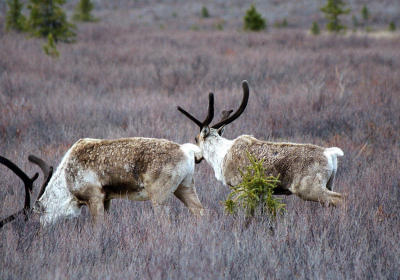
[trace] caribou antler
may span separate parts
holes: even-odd
[[[43,194],[50,180],[53,173],[53,167],[48,165],[48,164],[41,159],[33,155],[29,155],[28,158],[29,161],[39,166],[43,172],[44,180],[38,195],[37,200],[39,200]]]
[[[210,124],[214,116],[214,98],[213,93],[210,93],[209,96],[209,100],[208,113],[206,119],[202,122],[197,119],[185,110],[179,106],[177,108],[178,110],[195,123],[200,127],[200,130]]]
[[[28,216],[31,211],[30,202],[30,193],[32,190],[34,181],[39,177],[39,173],[35,173],[35,175],[31,178],[28,177],[26,173],[22,171],[19,167],[8,159],[0,156],[0,163],[6,166],[14,172],[24,182],[25,188],[25,203],[23,209],[15,213],[0,221],[0,229],[6,224],[16,219],[19,215],[24,214],[26,221],[28,218]],[[44,180],[39,193],[38,197],[36,201],[42,196],[48,183],[49,182],[53,172],[53,167],[48,165],[41,159],[35,156],[31,155],[28,158],[29,161],[36,164],[40,167],[42,171],[44,176]]]
[[[25,188],[25,199],[24,208],[21,210],[0,221],[0,228],[1,228],[6,224],[12,221],[18,217],[19,215],[24,214],[26,220],[28,218],[28,214],[30,210],[30,193],[32,190],[33,186],[33,182],[38,178],[39,174],[35,173],[33,177],[29,178],[26,173],[22,171],[19,167],[8,159],[4,157],[0,156],[0,163],[6,166],[10,169],[24,182]]]
[[[220,128],[232,122],[240,116],[244,111],[247,105],[249,97],[249,88],[248,83],[245,79],[242,83],[243,91],[243,97],[241,105],[238,109],[233,115],[229,117],[232,110],[228,111],[230,113],[223,115],[221,121],[211,127],[216,129]],[[207,118],[202,122],[197,119],[185,110],[179,106],[177,108],[178,110],[195,123],[200,127],[200,130],[210,124],[213,118],[214,112],[214,104],[213,93],[209,93],[209,105]]]
[[[223,110],[221,113],[221,117],[220,121],[222,121],[226,119],[230,116],[233,111],[234,110]]]
[[[249,97],[249,88],[248,83],[245,79],[242,83],[243,93],[243,97],[242,102],[240,106],[236,112],[231,116],[213,125],[212,128],[218,129],[219,128],[232,122],[240,116],[244,111],[247,105]]]

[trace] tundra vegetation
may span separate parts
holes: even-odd
[[[98,23],[78,25],[78,41],[74,44],[58,44],[61,56],[56,61],[42,54],[42,40],[0,29],[0,154],[15,162],[31,176],[40,170],[26,159],[29,154],[36,154],[56,167],[69,147],[80,138],[114,138],[135,136],[165,138],[180,143],[192,142],[199,129],[182,117],[175,107],[193,108],[193,115],[204,116],[205,96],[210,90],[216,93],[216,112],[237,107],[235,93],[241,92],[240,81],[247,79],[251,87],[250,103],[242,116],[227,128],[224,135],[230,139],[242,134],[252,134],[260,140],[284,141],[341,147],[346,155],[340,159],[334,190],[347,195],[344,203],[337,207],[326,207],[291,196],[281,196],[287,209],[271,232],[269,219],[258,215],[249,223],[241,216],[225,215],[222,203],[231,190],[215,180],[212,168],[204,162],[196,166],[195,179],[200,201],[208,213],[201,219],[195,219],[177,199],[171,199],[167,204],[171,213],[167,219],[156,219],[150,202],[115,201],[103,224],[90,227],[90,215],[85,207],[79,219],[64,221],[48,229],[40,229],[37,217],[27,222],[22,218],[4,226],[0,232],[0,279],[107,278],[119,279],[134,278],[204,278],[395,279],[400,278],[400,224],[400,119],[400,57],[398,52],[400,41],[396,30],[390,37],[356,36],[311,36],[303,31],[310,27],[310,16],[318,10],[317,1],[281,1],[275,6],[266,1],[257,3],[257,10],[274,23],[273,13],[278,13],[282,19],[289,4],[294,14],[287,16],[291,26],[300,28],[271,29],[267,32],[242,32],[243,16],[250,3],[236,4],[228,8],[222,4],[206,2],[213,17],[198,24],[200,6],[188,1],[167,4],[151,1],[137,5],[132,1],[122,0],[116,9],[114,1],[100,1],[98,13],[104,15]],[[24,189],[20,179],[4,166],[0,166],[0,218],[15,212],[24,204]],[[394,0],[381,5],[368,5],[374,16],[373,27],[387,29],[388,21],[397,19],[389,13],[399,3]],[[223,14],[233,14],[225,22],[223,30],[215,30],[213,19]],[[5,27],[5,4],[0,3],[0,26]],[[42,176],[34,186],[32,197],[37,197]],[[72,14],[77,1],[64,6]],[[189,30],[193,22],[201,28],[197,31]],[[173,11],[179,11],[179,17],[171,17]],[[315,21],[323,23],[322,15]]]
[[[244,210],[246,217],[253,217],[257,214],[268,215],[274,219],[279,214],[283,214],[285,205],[279,201],[281,200],[273,196],[274,189],[278,187],[279,180],[279,176],[275,177],[266,175],[266,171],[263,165],[263,159],[259,160],[253,155],[247,152],[247,156],[250,163],[245,170],[239,170],[243,181],[238,186],[229,186],[232,191],[228,196],[224,203],[225,209],[229,214],[233,214],[239,211]],[[258,214],[255,210],[259,210]]]

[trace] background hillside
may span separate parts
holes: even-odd
[[[241,30],[243,16],[250,3],[241,1],[210,1],[199,3],[195,1],[96,1],[94,15],[100,18],[100,22],[79,24],[75,44],[57,44],[61,57],[54,60],[43,53],[42,40],[4,31],[4,2],[1,7],[0,27],[0,154],[13,160],[31,175],[38,170],[27,161],[28,154],[37,154],[56,167],[70,146],[81,137],[114,138],[134,136],[165,138],[181,143],[192,142],[199,130],[175,109],[178,104],[200,118],[205,117],[208,91],[216,92],[216,119],[222,110],[237,107],[241,99],[241,80],[248,79],[250,86],[249,106],[241,117],[226,128],[225,137],[232,139],[242,134],[251,134],[260,139],[337,146],[343,149],[345,156],[340,158],[335,190],[348,196],[345,203],[337,208],[325,208],[315,203],[303,201],[293,196],[283,198],[288,210],[271,232],[269,221],[261,217],[247,223],[242,219],[224,215],[221,203],[230,190],[215,180],[212,169],[204,162],[196,166],[196,186],[201,201],[209,213],[201,220],[195,219],[177,199],[171,198],[168,204],[171,214],[168,219],[156,219],[149,202],[113,200],[111,211],[103,225],[92,227],[87,211],[77,220],[63,222],[50,229],[40,230],[37,218],[25,224],[21,219],[0,230],[0,279],[133,279],[233,279],[398,279],[400,275],[400,78],[400,37],[398,31],[390,35],[358,34],[310,36],[307,31],[314,20],[325,22],[318,10],[323,1],[255,1],[257,8],[270,22],[287,17],[290,28],[282,29],[271,28],[268,32],[250,33]],[[0,218],[22,209],[24,197],[22,182],[6,168],[0,165]],[[374,19],[372,26],[377,30],[386,29],[389,21],[399,19],[400,9],[398,1],[369,1],[368,6]],[[199,14],[204,3],[212,17],[203,20]],[[348,1],[359,10],[366,1]],[[75,2],[67,2],[68,14],[72,14]],[[222,19],[223,31],[214,27]]]

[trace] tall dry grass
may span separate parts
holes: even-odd
[[[168,202],[172,214],[167,219],[156,219],[148,202],[113,201],[111,212],[101,226],[92,227],[86,210],[79,219],[63,222],[52,228],[39,229],[37,218],[25,224],[21,219],[0,230],[0,279],[63,279],[67,278],[114,279],[138,278],[203,279],[261,278],[292,279],[399,279],[400,227],[400,118],[400,38],[380,39],[364,37],[309,36],[297,30],[250,34],[229,29],[225,31],[178,31],[174,29],[159,30],[158,26],[123,25],[106,21],[80,26],[78,42],[72,45],[58,45],[62,57],[56,60],[46,57],[41,50],[41,41],[10,33],[2,33],[0,39],[0,154],[13,160],[31,175],[38,170],[27,162],[27,156],[32,153],[42,157],[55,166],[70,146],[81,137],[108,138],[135,136],[166,138],[182,143],[192,141],[199,129],[175,110],[178,104],[202,118],[206,113],[208,91],[215,91],[217,112],[238,106],[241,98],[240,82],[247,78],[251,87],[251,97],[245,113],[226,129],[226,138],[233,138],[241,134],[252,134],[259,138],[274,141],[308,142],[324,146],[338,146],[344,150],[345,156],[340,158],[335,190],[347,195],[346,203],[336,208],[328,208],[293,197],[286,197],[287,212],[279,222],[271,226],[270,221],[260,217],[250,222],[224,215],[221,202],[230,191],[215,180],[211,169],[205,162],[196,167],[196,184],[200,199],[210,214],[198,221],[175,198]],[[23,188],[18,178],[4,167],[0,167],[0,216],[4,217],[23,206]]]

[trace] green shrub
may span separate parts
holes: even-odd
[[[7,31],[11,30],[11,29],[19,32],[27,30],[26,29],[26,19],[24,15],[22,14],[23,4],[18,0],[7,0],[8,9],[6,15],[6,29]]]
[[[244,29],[247,30],[254,31],[258,31],[263,30],[267,28],[267,24],[265,19],[258,13],[254,5],[250,5],[252,6],[246,11],[246,15],[244,17]]]
[[[370,13],[369,10],[366,5],[363,5],[362,9],[361,10],[361,17],[363,21],[363,25],[366,31],[367,32],[371,32],[372,29],[368,26],[368,22],[370,17]]]
[[[388,30],[392,32],[396,31],[396,26],[394,21],[391,21],[389,24]]]
[[[254,216],[256,208],[260,207],[262,213],[270,216],[274,218],[279,214],[283,213],[285,209],[285,204],[281,203],[280,200],[273,197],[273,191],[279,184],[279,177],[270,176],[266,176],[264,167],[263,166],[263,160],[258,160],[248,152],[247,154],[250,164],[245,171],[239,170],[242,177],[242,181],[239,185],[230,187],[232,191],[228,196],[226,201],[224,203],[226,212],[233,215],[239,207],[244,210],[247,216]]]
[[[30,9],[30,16],[28,22],[29,29],[31,33],[35,36],[48,38],[49,34],[51,34],[55,42],[59,41],[68,42],[73,41],[76,35],[74,31],[75,26],[67,21],[66,15],[61,6],[65,3],[65,0],[30,0],[30,5],[29,3],[28,9]]]
[[[325,13],[325,17],[328,19],[328,23],[326,24],[326,28],[328,31],[335,32],[339,32],[346,29],[346,26],[341,24],[340,19],[339,21],[339,16],[350,13],[350,9],[345,9],[344,7],[346,4],[341,0],[327,0],[327,4],[323,7],[322,6],[321,11]]]
[[[221,31],[222,30],[223,30],[224,21],[222,20],[218,21],[215,25],[214,23],[214,26],[216,29]]]
[[[43,49],[46,55],[56,58],[59,57],[59,53],[57,49],[56,50],[56,45],[53,37],[51,33],[48,35],[48,39],[47,44],[45,44],[43,45]]]
[[[319,35],[320,33],[320,29],[318,24],[315,20],[312,24],[312,26],[310,30],[311,32],[311,34],[315,35]]]
[[[369,20],[370,14],[369,10],[366,5],[363,5],[361,12],[362,19],[366,22]]]
[[[201,10],[201,16],[204,18],[209,18],[210,16],[208,9],[204,6],[203,6]]]
[[[77,21],[82,21],[87,22],[96,21],[97,19],[91,15],[91,11],[93,10],[93,5],[91,1],[89,0],[80,0],[75,9],[75,12],[73,16],[73,19]]]

